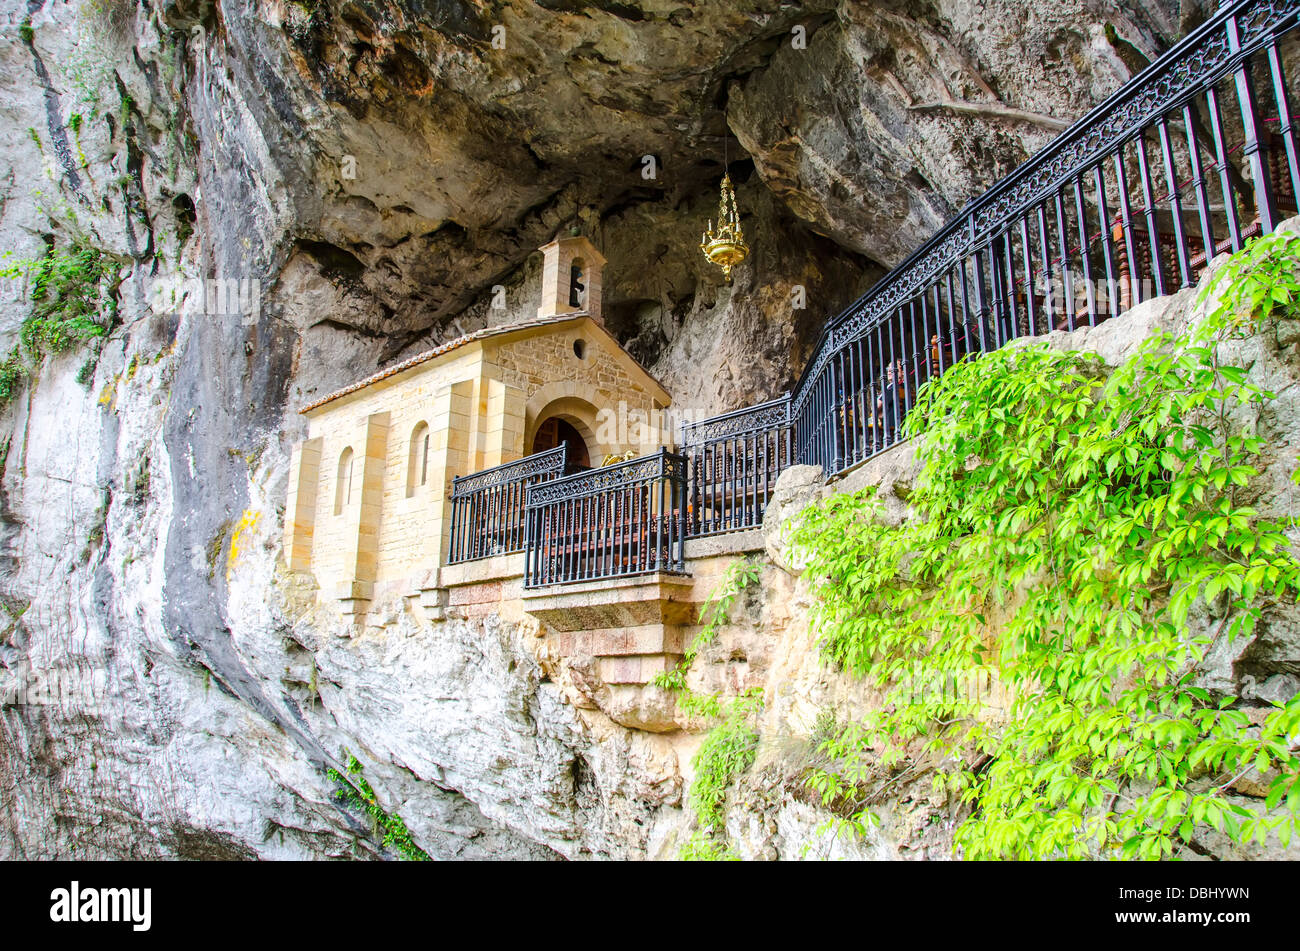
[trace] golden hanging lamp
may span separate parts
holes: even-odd
[[[727,173],[722,180],[717,229],[715,233],[711,219],[707,230],[702,236],[700,248],[708,260],[721,267],[725,278],[729,281],[731,269],[745,260],[750,251],[744,240],[733,187]]]

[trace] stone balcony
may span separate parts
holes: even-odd
[[[699,608],[708,600],[720,572],[734,557],[763,548],[761,530],[686,540],[686,574],[652,573],[527,589],[523,585],[523,554],[505,555],[441,568],[437,588],[426,590],[421,601],[430,619],[496,614],[506,619],[530,616],[538,621],[544,638],[570,672],[581,693],[606,715],[624,726],[662,733],[680,728],[673,695],[651,684],[656,675],[674,668],[699,628]]]

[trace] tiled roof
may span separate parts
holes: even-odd
[[[469,333],[404,360],[309,404],[299,411],[304,414],[332,401],[360,390],[374,383],[426,362],[472,342],[518,331],[553,324],[565,323],[588,315],[584,311],[536,318],[499,326],[483,328]]]

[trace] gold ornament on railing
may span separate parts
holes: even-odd
[[[713,263],[721,267],[725,278],[729,281],[731,269],[748,257],[749,249],[744,240],[734,192],[729,176],[724,174],[721,185],[718,226],[716,233],[711,220],[707,231],[703,234],[700,247],[705,256]]]

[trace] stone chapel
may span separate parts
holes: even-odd
[[[602,442],[602,414],[640,413],[647,419],[659,418],[670,403],[669,393],[619,345],[603,324],[601,305],[602,256],[586,237],[566,235],[544,246],[540,304],[535,318],[471,332],[388,367],[303,407],[309,431],[294,451],[285,514],[285,550],[290,569],[313,575],[322,599],[338,602],[346,614],[361,615],[379,594],[415,595],[428,587],[447,557],[453,480],[565,444],[570,472],[593,466],[628,447]],[[638,451],[658,449],[663,437],[655,433]]]

